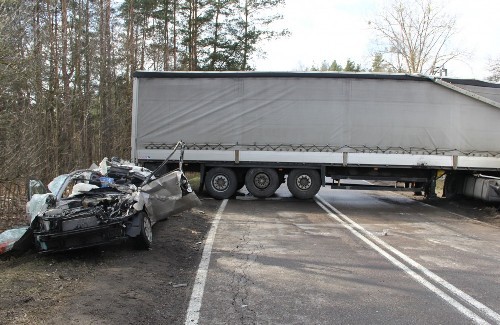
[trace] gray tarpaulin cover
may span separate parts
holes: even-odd
[[[335,147],[348,147],[424,149],[430,153],[434,150],[453,151],[469,154],[476,151],[500,154],[500,109],[488,105],[433,83],[420,80],[411,80],[356,78],[267,78],[263,77],[247,78],[138,78],[136,130],[138,150],[151,143],[175,143],[179,138],[188,143],[259,145],[329,145]]]

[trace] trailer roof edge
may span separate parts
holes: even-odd
[[[224,71],[218,72],[212,71],[208,72],[196,71],[135,71],[133,77],[137,78],[267,78],[271,77],[288,78],[327,78],[350,79],[378,79],[401,80],[428,81],[430,80],[419,75],[403,74],[366,73],[368,72],[357,73],[351,72],[277,72],[235,71]]]
[[[447,78],[441,78],[442,80],[447,82],[449,83],[463,85],[480,87],[499,88],[500,88],[500,83],[497,83],[480,80],[474,79],[465,79],[449,78],[445,77]]]
[[[453,84],[452,81],[454,79],[447,79],[447,80],[430,76],[421,75],[428,78],[437,84],[456,92],[474,99],[492,106],[500,110],[500,102],[490,99],[479,94],[462,87],[457,86],[455,82]]]

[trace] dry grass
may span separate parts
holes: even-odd
[[[27,221],[25,212],[26,200],[27,202],[25,190],[24,181],[20,180],[21,181],[6,181],[0,182],[0,232],[17,226],[26,225]]]
[[[190,183],[191,187],[194,191],[197,191],[199,187],[200,183],[200,173],[198,172],[186,172],[185,174],[188,179],[189,183]]]

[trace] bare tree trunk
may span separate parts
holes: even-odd
[[[173,25],[173,52],[174,50],[173,59],[173,70],[177,70],[177,28],[176,30],[177,22],[177,0],[174,0],[173,15],[173,20],[174,18]]]
[[[249,17],[249,7],[248,0],[245,0],[244,11],[244,25],[243,54],[241,70],[246,70],[248,57],[248,49],[249,45],[248,43],[249,39],[248,37]]]
[[[141,70],[144,70],[145,59],[146,43],[146,38],[147,40],[146,34],[146,30],[148,22],[148,18],[147,15],[144,15],[144,17],[142,29],[141,48],[141,54],[140,65],[139,65]]]
[[[198,34],[198,5],[197,0],[192,0],[192,14],[191,23],[192,31],[191,36],[192,34],[191,41],[191,51],[190,70],[195,71],[193,70],[197,70],[197,56]]]
[[[34,32],[34,47],[33,51],[34,67],[34,78],[35,82],[34,86],[35,102],[34,100],[35,110],[33,120],[36,121],[35,135],[34,140],[35,138],[36,158],[33,160],[35,165],[42,165],[44,169],[46,162],[46,150],[42,154],[40,151],[41,148],[47,148],[48,140],[49,136],[48,131],[49,124],[48,126],[47,111],[44,109],[46,104],[42,78],[44,64],[44,60],[42,50],[43,45],[42,32],[42,24],[43,6],[41,0],[37,0],[35,7],[34,24],[33,28]],[[42,171],[39,176],[40,177],[45,176],[46,172]]]
[[[213,71],[215,69],[215,65],[217,58],[217,54],[219,38],[218,35],[220,26],[219,25],[219,19],[221,7],[220,0],[217,0],[215,4],[216,8],[215,19],[214,31],[213,42],[212,52],[209,66],[209,70]]]
[[[134,35],[134,17],[135,19],[134,10],[134,0],[130,0],[129,3],[128,17],[127,36],[127,44],[126,48],[127,56],[127,72],[128,84],[131,85],[132,74],[136,68],[135,44]]]
[[[168,69],[169,71],[169,59],[170,53],[169,42],[169,23],[168,16],[169,2],[170,1],[166,0],[164,2],[164,28],[163,35],[164,39],[163,50],[163,70],[167,71]]]
[[[84,87],[83,91],[84,95],[84,109],[85,113],[84,120],[84,150],[85,154],[89,157],[93,157],[93,142],[94,138],[92,126],[93,124],[93,118],[91,114],[91,76],[92,50],[90,42],[90,21],[91,17],[90,10],[90,0],[86,0],[85,9],[85,36],[84,47],[85,49],[84,54],[85,74]]]
[[[66,169],[69,165],[67,163],[70,157],[72,151],[71,130],[73,129],[71,112],[70,95],[70,84],[68,68],[68,5],[67,0],[61,0],[61,34],[60,34],[62,50],[61,57],[61,74],[63,89],[62,88],[63,95],[59,118],[60,122],[60,138],[59,142],[62,161],[62,168]]]
[[[47,106],[46,108],[49,112],[50,120],[47,126],[51,133],[51,144],[50,151],[48,154],[47,160],[52,163],[53,168],[58,174],[61,169],[60,162],[60,136],[61,122],[60,118],[61,114],[61,109],[58,101],[59,89],[59,72],[58,27],[58,15],[57,4],[53,5],[51,1],[47,2],[50,25],[49,35],[50,52],[49,63],[50,67],[49,80],[49,90]]]
[[[111,5],[110,0],[100,0],[100,28],[99,50],[100,48],[99,77],[100,82],[99,85],[99,107],[98,122],[99,128],[98,139],[97,143],[99,144],[98,157],[104,157],[110,147],[109,143],[110,139],[109,136],[112,132],[112,127],[109,122],[109,116],[112,110],[110,98],[110,49],[111,45],[110,30],[110,19]]]
[[[195,1],[197,0],[189,0],[189,7],[188,30],[188,36],[187,49],[188,53],[187,58],[187,69],[192,71],[193,69],[194,46],[193,46],[195,35],[195,5],[196,7]]]

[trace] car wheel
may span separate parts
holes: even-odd
[[[276,170],[271,168],[251,168],[247,173],[245,179],[245,184],[248,191],[254,196],[260,198],[265,198],[270,196],[274,194],[280,184],[278,174]]]
[[[205,187],[207,191],[213,198],[220,199],[225,199],[229,198],[234,195],[237,189],[238,181],[236,174],[232,169],[226,168],[211,168],[207,173],[205,179]]]
[[[318,171],[313,169],[293,169],[289,174],[287,180],[287,186],[289,190],[293,195],[295,197],[299,199],[310,199],[314,197],[320,189],[321,185],[321,179]]]
[[[151,248],[152,242],[153,240],[152,227],[150,219],[145,212],[139,212],[138,215],[139,220],[140,224],[140,231],[139,235],[135,238],[137,248],[142,249],[147,249]]]

